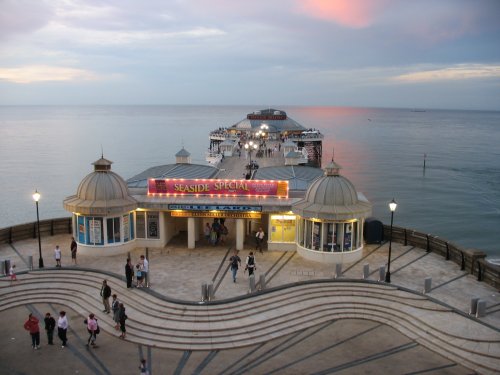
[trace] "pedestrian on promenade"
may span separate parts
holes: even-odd
[[[39,320],[34,316],[30,312],[28,319],[24,324],[24,329],[28,331],[29,331],[31,337],[32,343],[32,348],[36,350],[39,349],[40,341],[40,337]]]
[[[61,256],[62,258],[60,247],[59,249],[59,245],[56,245],[54,252],[54,256],[56,261],[56,267],[61,267]]]
[[[49,345],[53,345],[53,335],[55,328],[56,324],[55,320],[51,315],[49,312],[47,312],[44,319],[45,327],[46,332]]]
[[[120,329],[121,333],[120,338],[125,339],[126,335],[126,327],[125,323],[128,318],[125,311],[126,310],[122,302],[119,305],[120,308],[119,315]]]
[[[233,255],[234,256],[231,256],[229,260],[230,264],[230,268],[232,272],[233,283],[234,282],[236,282],[236,277],[238,269],[238,266],[241,266],[241,260],[239,256],[236,254],[238,254],[237,250],[234,250]]]
[[[144,278],[144,282],[146,287],[149,287],[149,263],[147,259],[144,255],[141,255],[140,258],[140,262],[142,265],[142,273]]]
[[[134,271],[134,267],[132,263],[130,258],[127,258],[127,261],[125,267],[125,274],[127,282],[127,288],[132,288],[132,282]]]
[[[255,239],[256,237],[256,246],[255,250],[259,250],[261,254],[262,252],[262,244],[265,234],[261,226],[256,233]]]
[[[120,303],[118,299],[116,294],[113,294],[112,297],[112,301],[111,308],[113,312],[113,319],[115,323],[115,330],[118,330],[119,328],[119,311],[120,313],[119,303]]]
[[[227,237],[228,233],[228,230],[224,223],[221,223],[220,226],[220,243],[224,245],[226,242]]]
[[[140,375],[149,375],[149,372],[146,361],[145,359],[141,359],[141,362],[139,367],[140,371]]]
[[[139,263],[136,266],[136,277],[137,283],[136,287],[138,288],[142,288],[143,286],[144,276],[142,271],[143,269],[143,264]]]
[[[94,314],[92,312],[87,319],[87,330],[89,334],[89,338],[88,338],[86,346],[89,347],[90,344],[93,348],[96,346],[95,342],[98,329],[98,324]]]
[[[13,285],[16,280],[17,282],[17,277],[15,271],[16,265],[14,264],[12,264],[9,270],[10,279],[10,283],[11,287]]]
[[[103,313],[104,312],[109,314],[111,310],[109,302],[109,298],[111,295],[111,289],[107,283],[107,280],[103,280],[101,289],[100,294],[104,307]]]
[[[205,239],[207,243],[207,244],[211,244],[210,243],[211,227],[209,223],[207,222],[205,227],[204,229],[204,233]]]
[[[248,270],[249,276],[253,275],[255,270],[256,270],[255,258],[254,257],[253,252],[250,252],[246,259],[246,265],[245,270]]]
[[[58,336],[62,342],[62,348],[65,348],[67,341],[67,330],[69,325],[68,322],[65,311],[61,311],[57,322],[58,332]]]
[[[77,242],[76,242],[74,237],[72,237],[72,241],[70,246],[71,256],[72,260],[75,265],[77,264],[77,256],[76,258],[77,252]]]

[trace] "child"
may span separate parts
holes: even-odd
[[[15,269],[16,267],[14,263],[10,268],[9,271],[9,273],[11,281],[11,285],[13,285],[13,282],[18,280],[17,279],[15,272]]]

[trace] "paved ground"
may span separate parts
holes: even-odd
[[[31,304],[1,312],[0,363],[0,374],[37,374],[41,373],[70,374],[138,374],[139,358],[146,358],[152,363],[152,374],[240,374],[244,373],[261,374],[322,374],[337,373],[356,374],[401,373],[468,374],[472,371],[423,347],[389,326],[366,320],[354,319],[334,320],[256,345],[228,350],[213,351],[167,350],[132,343],[103,332],[99,338],[100,347],[90,351],[84,346],[87,334],[82,321],[87,311],[68,311],[71,327],[68,347],[48,346],[42,334],[42,350],[32,351],[28,334],[21,327],[29,312],[40,315],[47,311],[56,312],[63,307],[51,304]],[[184,300],[199,301],[202,282],[213,282],[218,300],[248,293],[248,276],[240,272],[235,284],[227,274],[229,246],[211,247],[199,243],[194,251],[184,248],[185,239],[180,238],[163,249],[149,249],[152,289],[164,295]],[[472,295],[488,301],[488,315],[481,320],[500,329],[500,296],[498,292],[461,271],[458,266],[424,250],[393,244],[392,280],[394,284],[422,291],[424,277],[432,276],[434,289],[429,295],[463,311],[467,311]],[[330,278],[334,275],[334,268],[309,262],[292,253],[266,252],[257,255],[257,276],[263,272],[270,287],[303,280]],[[36,240],[28,240],[9,245],[0,245],[0,259],[9,259],[17,265],[19,271],[26,270],[28,256],[33,255],[36,265],[38,261],[38,244]],[[344,277],[361,278],[363,264],[370,264],[373,280],[378,278],[377,268],[386,262],[388,248],[386,244],[380,246],[370,245],[365,248],[365,259],[344,269]],[[78,267],[89,267],[123,275],[125,256],[98,258],[79,256]],[[58,243],[63,250],[63,268],[69,264],[69,236],[43,237],[43,255],[46,266],[54,266],[53,249]],[[136,262],[145,249],[138,249],[130,255]],[[243,260],[250,248],[239,253]],[[3,278],[1,286],[7,288],[9,282]],[[249,302],[249,315],[253,308]]]

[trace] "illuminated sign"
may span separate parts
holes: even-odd
[[[195,195],[226,196],[263,196],[288,198],[288,181],[246,180],[198,179],[148,179],[148,195]]]
[[[254,219],[261,219],[261,213],[243,212],[219,212],[197,211],[173,211],[170,213],[172,217],[202,217],[217,218]]]
[[[169,210],[179,210],[202,211],[215,211],[213,210],[222,211],[247,211],[262,212],[262,206],[257,206],[235,205],[203,205],[181,204],[169,204],[168,207]]]

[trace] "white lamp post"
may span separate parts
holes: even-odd
[[[397,204],[394,199],[389,203],[389,206],[391,213],[390,236],[389,248],[388,261],[388,267],[385,279],[385,282],[390,283],[391,281],[390,274],[391,254],[392,241],[393,221],[394,213],[397,207]]]
[[[41,240],[40,227],[39,214],[39,210],[38,203],[41,197],[41,194],[36,190],[34,194],[32,195],[33,199],[34,200],[36,205],[37,223],[38,240],[39,250],[39,268],[44,268],[44,264],[42,256],[41,247]]]

